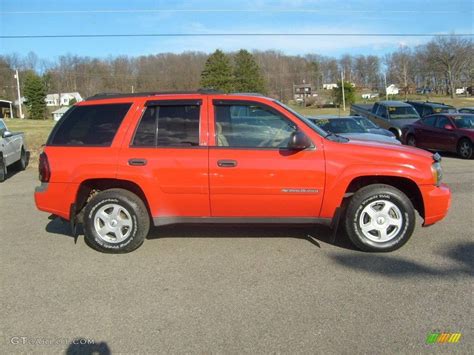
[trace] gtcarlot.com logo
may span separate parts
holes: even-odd
[[[70,345],[91,345],[96,343],[93,339],[76,338],[78,339],[58,338],[35,337],[23,336],[14,336],[10,338],[10,343],[14,345],[28,345],[47,346]]]

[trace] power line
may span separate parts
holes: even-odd
[[[43,15],[44,14],[92,14],[137,13],[380,13],[382,10],[372,9],[364,10],[344,9],[131,9],[115,10],[99,9],[97,10],[52,10],[30,11],[0,11],[0,15],[35,14]],[[415,10],[411,9],[405,10],[390,10],[384,9],[382,13],[399,13],[403,14],[410,13],[435,13],[439,14],[464,13],[467,11],[461,10],[429,10],[431,9]]]
[[[141,34],[73,34],[51,35],[1,35],[0,39],[23,39],[56,38],[91,38],[136,37],[225,37],[223,36],[232,37],[295,37],[299,36],[304,37],[388,37],[433,37],[437,36],[444,37],[448,37],[452,36],[459,37],[472,37],[473,33],[455,33],[451,34],[421,33],[143,33]]]

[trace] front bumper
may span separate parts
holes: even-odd
[[[449,187],[445,184],[440,184],[440,186],[429,185],[419,186],[422,194],[424,206],[424,221],[423,226],[428,226],[433,224],[439,221],[444,218],[447,214],[451,203],[451,193]]]

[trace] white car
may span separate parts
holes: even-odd
[[[23,133],[13,133],[9,131],[4,121],[0,118],[0,182],[2,182],[6,179],[8,170],[11,166],[19,170],[23,170],[27,167],[28,161],[28,154]]]

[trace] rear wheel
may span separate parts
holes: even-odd
[[[414,147],[416,147],[416,140],[414,135],[412,134],[411,134],[407,136],[407,145]]]
[[[130,252],[138,248],[144,241],[148,233],[150,225],[150,221],[147,209],[142,200],[136,195],[127,190],[121,189],[110,189],[99,193],[93,197],[85,207],[84,216],[84,233],[86,241],[90,246],[99,251],[113,253],[125,253]]]
[[[349,202],[346,213],[346,217],[344,222],[346,231],[351,241],[361,250],[372,252],[387,252],[395,250],[401,247],[408,241],[412,234],[415,226],[415,215],[413,205],[407,196],[399,190],[391,186],[382,184],[374,184],[363,188],[356,192]]]
[[[472,157],[473,153],[473,147],[472,143],[469,139],[465,138],[464,138],[459,141],[457,149],[457,152],[460,157],[464,159],[469,159]]]
[[[7,174],[7,167],[4,159],[2,155],[0,155],[0,182],[2,182],[6,180]]]

